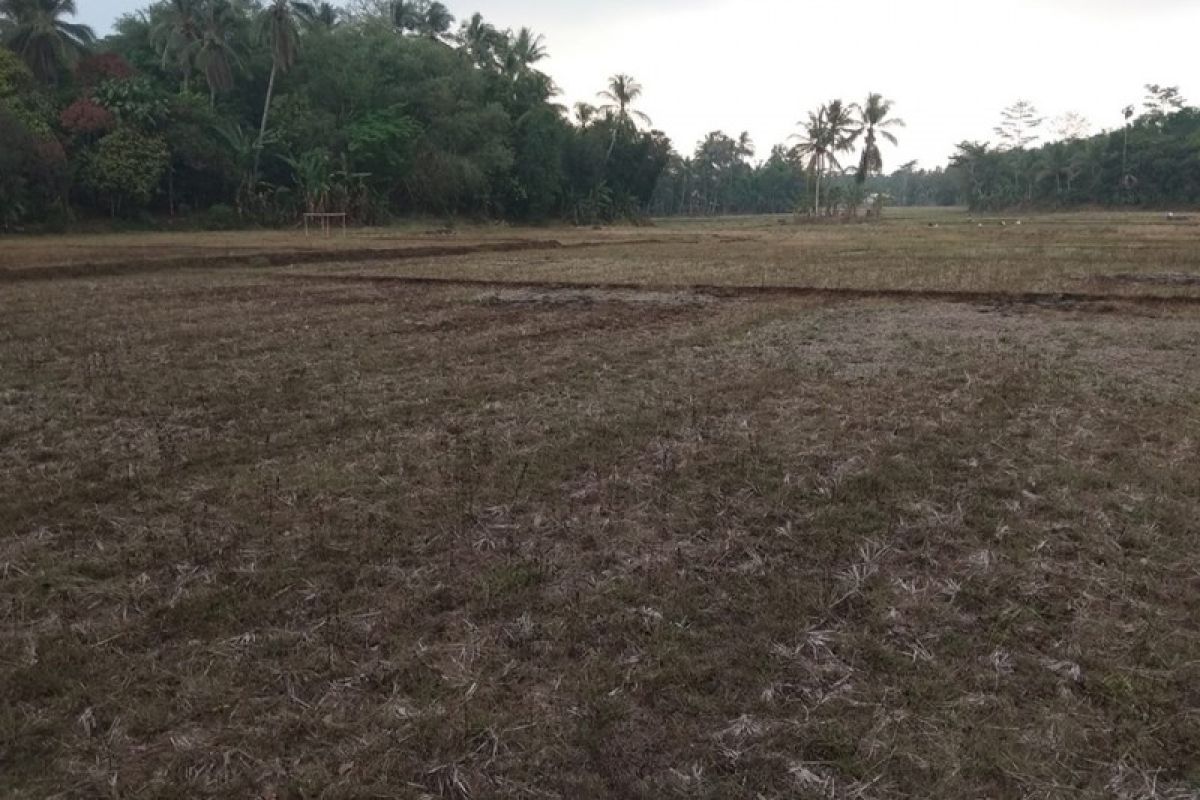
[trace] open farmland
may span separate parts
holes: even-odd
[[[1200,787],[1200,224],[1147,214],[971,219],[963,212],[922,212],[867,225],[794,226],[766,218],[679,222],[641,229],[400,231],[313,241],[282,233],[4,240],[0,256],[0,795],[15,797],[793,798],[1028,797],[1192,798]]]

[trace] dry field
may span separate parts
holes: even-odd
[[[226,234],[146,240],[97,237],[60,240],[0,240],[0,797],[143,798],[1197,798],[1200,790],[1200,226],[1150,216],[1086,215],[996,220],[932,211],[861,226],[792,227],[772,218],[666,223],[647,229],[356,233],[339,245],[351,258],[317,264],[291,234]],[[538,243],[523,252],[487,248],[498,241]]]

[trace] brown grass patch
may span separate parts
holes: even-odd
[[[1200,620],[1199,315],[1190,309],[980,308],[959,304],[765,297],[754,302],[651,291],[548,290],[280,280],[257,269],[230,269],[7,284],[0,299],[0,688],[0,796],[232,797],[1193,797],[1200,781]]]

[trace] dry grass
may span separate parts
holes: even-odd
[[[917,302],[718,298],[684,291],[491,289],[293,280],[293,271],[244,268],[3,284],[0,293],[0,688],[0,795],[7,797],[762,797],[767,798],[1038,797],[1186,798],[1200,793],[1200,483],[1200,311],[1110,306],[1063,309]],[[555,251],[559,279],[575,277],[577,251]],[[813,239],[874,234],[842,229],[776,234]],[[637,249],[618,246],[593,255],[622,266]],[[1094,270],[1130,271],[1124,249]],[[445,269],[487,268],[472,257],[440,260]],[[515,268],[554,272],[530,253]]]
[[[558,227],[515,229],[507,225],[457,223],[450,227],[443,223],[411,223],[395,228],[350,229],[344,234],[338,231],[326,236],[314,232],[307,237],[302,229],[217,232],[179,232],[78,234],[58,236],[6,236],[0,254],[0,279],[6,270],[91,265],[169,262],[201,263],[207,259],[238,257],[252,263],[256,257],[317,254],[330,255],[348,251],[395,251],[401,255],[408,251],[433,247],[454,248],[517,242],[540,243],[608,242],[661,235],[651,228],[612,228],[598,229]]]
[[[613,282],[665,285],[770,286],[899,290],[1077,293],[1113,295],[1200,295],[1200,225],[1168,222],[1159,216],[1136,215],[1124,220],[1107,215],[1063,217],[1051,215],[1017,220],[977,219],[962,212],[945,212],[926,221],[905,216],[879,225],[789,225],[785,220],[754,218],[725,221],[705,229],[686,221],[640,233],[647,241],[531,253],[483,253],[452,258],[408,258],[397,260],[304,268],[325,274],[332,270],[358,274],[524,281]]]

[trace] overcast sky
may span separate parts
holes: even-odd
[[[640,107],[687,154],[708,130],[749,131],[764,158],[773,144],[785,141],[806,111],[835,96],[857,101],[873,90],[895,101],[897,113],[907,121],[900,146],[884,153],[888,169],[913,158],[930,167],[943,164],[959,140],[992,138],[1001,108],[1018,99],[1030,99],[1048,120],[1069,110],[1084,114],[1096,129],[1118,127],[1122,106],[1141,101],[1143,83],[1177,84],[1190,101],[1199,90],[1196,38],[1200,33],[1200,0],[1008,0],[984,4],[957,0],[856,0],[852,3],[820,3],[791,0],[525,0],[443,0],[460,19],[477,10],[499,28],[529,26],[545,36],[550,58],[542,65],[563,90],[562,102],[592,101],[611,73],[630,73],[646,87]],[[82,19],[104,33],[118,15],[146,4],[137,0],[78,0]]]

